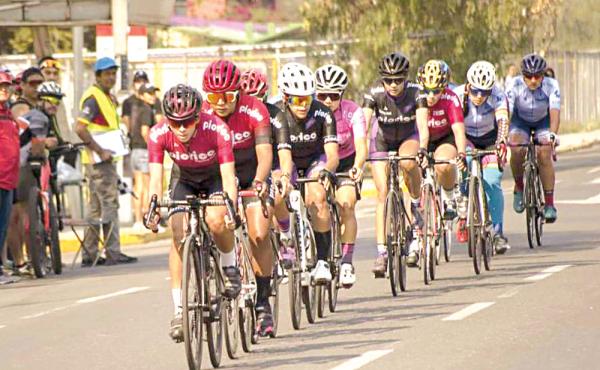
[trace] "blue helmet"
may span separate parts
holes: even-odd
[[[544,73],[547,67],[547,64],[543,57],[542,57],[537,54],[534,53],[526,55],[522,60],[521,65],[521,72],[525,74],[540,74]]]

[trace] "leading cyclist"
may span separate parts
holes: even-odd
[[[509,145],[527,144],[532,130],[536,139],[542,144],[558,145],[558,133],[560,122],[560,91],[558,81],[552,78],[543,76],[547,66],[546,60],[537,54],[528,54],[522,59],[521,66],[522,75],[511,80],[506,89],[512,114],[509,135]],[[544,216],[547,223],[553,223],[557,217],[557,210],[554,205],[554,196],[555,174],[552,158],[553,147],[548,146],[542,146],[537,149],[540,174],[545,195],[545,203]],[[511,147],[511,157],[510,162],[513,175],[515,181],[513,207],[517,213],[522,213],[525,208],[523,201],[523,166],[525,154],[525,147]]]
[[[164,151],[179,168],[179,175],[171,176],[169,187],[171,200],[185,200],[188,195],[198,196],[202,194],[210,197],[219,195],[224,190],[236,205],[237,187],[235,173],[232,137],[228,128],[218,117],[200,111],[202,96],[192,87],[180,84],[168,90],[163,98],[163,108],[166,119],[151,129],[148,142],[150,177],[149,194],[155,194],[162,198],[163,190],[163,169]],[[205,215],[205,219],[220,252],[220,256],[225,278],[225,295],[230,298],[235,298],[241,290],[240,274],[236,264],[232,221],[227,218],[226,207],[207,207]],[[172,232],[172,244],[169,255],[169,267],[175,316],[171,322],[170,334],[173,340],[179,342],[183,340],[181,291],[182,269],[181,242],[185,236],[186,224],[184,214],[179,213],[172,216],[170,221]],[[159,217],[153,214],[146,227],[157,231]]]

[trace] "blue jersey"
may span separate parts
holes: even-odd
[[[497,131],[497,113],[504,110],[507,118],[508,114],[508,103],[507,98],[501,88],[494,86],[491,94],[482,105],[478,106],[472,103],[470,99],[466,98],[467,110],[464,119],[466,135],[470,137],[480,138],[493,132],[494,136]],[[464,106],[465,102],[464,96],[465,92],[465,85],[460,85],[453,90],[458,96],[460,101]]]
[[[544,77],[541,85],[535,90],[530,90],[525,83],[522,76],[518,76],[510,81],[506,87],[506,91],[509,101],[510,110],[513,115],[517,115],[521,120],[532,123],[540,121],[546,117],[549,113],[549,109],[556,109],[560,110],[560,91],[558,81],[552,78]]]

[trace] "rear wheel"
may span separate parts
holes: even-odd
[[[472,257],[475,274],[480,274],[481,270],[482,250],[482,231],[483,223],[480,216],[479,179],[475,177],[471,177],[469,183],[468,217],[469,223],[468,227],[469,233],[468,244]]]
[[[451,261],[452,239],[452,221],[445,221],[444,224],[444,234],[442,238],[443,247],[444,253],[444,257],[446,262],[450,262]]]
[[[60,246],[59,233],[59,217],[55,206],[52,197],[50,197],[49,207],[50,223],[50,253],[53,272],[58,275],[62,273],[62,262]]]
[[[209,264],[207,284],[207,289],[204,290],[205,301],[208,305],[205,314],[207,334],[207,342],[211,364],[216,368],[220,366],[222,356],[223,338],[223,303],[221,293],[222,289],[222,283],[216,270],[218,266],[211,253],[209,260]]]
[[[316,287],[310,280],[307,285],[302,287],[302,297],[306,312],[308,322],[312,324],[315,323],[317,315],[317,291]],[[308,233],[308,238],[305,239],[309,245],[307,249],[307,265],[310,271],[316,266],[316,244],[312,228],[309,222],[306,222],[307,229],[304,231]],[[306,273],[311,273],[307,271]]]
[[[27,231],[27,235],[29,240],[28,251],[29,258],[34,271],[35,276],[38,278],[44,278],[47,272],[48,260],[45,247],[46,245],[46,237],[43,219],[43,209],[39,194],[40,190],[36,185],[29,189],[28,206],[28,215],[29,227]]]
[[[185,348],[189,369],[201,369],[203,339],[203,313],[201,297],[204,297],[205,286],[204,285],[204,265],[200,260],[200,256],[193,237],[188,237],[185,241],[183,246],[182,301],[182,322]]]
[[[319,285],[315,286],[316,291],[317,303],[317,316],[322,319],[325,315],[325,308],[326,294],[327,286],[325,285]]]
[[[225,313],[223,320],[225,328],[225,341],[227,353],[229,358],[233,359],[237,358],[237,354],[240,337],[239,316],[239,299],[228,300],[225,301],[224,313]]]
[[[537,203],[537,211],[538,209],[536,220],[535,229],[536,241],[538,246],[542,246],[543,225],[545,221],[544,216],[544,194],[540,176],[537,176],[537,184],[536,188],[537,200],[536,205]]]
[[[341,262],[342,255],[341,242],[341,229],[339,216],[337,212],[337,208],[334,207],[331,216],[333,221],[331,234],[332,236],[331,257],[330,268],[332,276],[331,282],[327,285],[328,305],[329,310],[331,313],[335,312],[337,305],[340,284]]]
[[[241,341],[243,350],[247,353],[251,352],[254,342],[253,338],[256,325],[256,319],[254,309],[254,307],[247,302],[245,307],[240,307],[239,312],[240,317],[239,320]]]
[[[538,212],[537,207],[537,203],[535,197],[535,177],[531,168],[526,168],[525,172],[524,197],[524,202],[526,213],[527,234],[529,246],[532,250],[536,244],[536,228],[537,214]]]
[[[397,221],[400,215],[399,208],[399,203],[397,195],[394,191],[390,191],[387,196],[384,212],[384,233],[386,241],[388,260],[388,276],[392,293],[393,296],[397,296],[401,289],[399,282],[400,269],[399,264],[400,260],[399,255],[399,234]]]

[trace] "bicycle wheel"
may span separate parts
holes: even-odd
[[[206,291],[204,276],[205,278],[204,264],[200,259],[201,255],[196,245],[195,238],[188,236],[184,242],[183,249],[182,296],[182,321],[185,349],[188,365],[190,369],[200,369],[202,360],[203,332],[203,303],[200,298],[204,296],[205,289]]]
[[[423,277],[425,285],[429,285],[430,281],[430,277],[431,259],[430,234],[432,214],[433,210],[431,206],[431,201],[432,203],[430,186],[426,185],[422,193],[422,199],[424,212],[423,217],[423,228],[421,234],[421,253],[420,264],[423,271]]]
[[[446,262],[450,262],[451,261],[452,239],[452,221],[445,221],[444,224],[445,225],[444,230],[444,234],[442,239],[444,254],[444,258]]]
[[[322,318],[325,316],[325,308],[326,294],[327,286],[325,285],[316,285],[315,287],[316,291],[317,305],[317,317]]]
[[[536,219],[535,228],[536,241],[538,246],[542,246],[543,223],[545,223],[544,214],[544,193],[542,184],[540,176],[538,174],[537,179],[536,194],[537,203],[536,201],[537,209],[537,215]]]
[[[300,329],[302,314],[301,316],[302,306],[302,291],[300,251],[300,244],[298,236],[298,229],[297,224],[295,221],[292,225],[294,226],[293,239],[293,244],[296,252],[295,255],[295,260],[292,269],[288,270],[288,284],[289,302],[292,325],[295,330],[299,330]]]
[[[481,200],[483,208],[485,223],[484,231],[485,235],[484,243],[483,248],[483,258],[484,266],[486,271],[490,271],[492,264],[492,259],[495,253],[494,247],[493,236],[494,235],[491,221],[491,216],[489,212],[487,197],[484,192]]]
[[[332,279],[330,283],[327,287],[328,301],[329,310],[331,313],[335,312],[337,304],[340,284],[341,260],[342,256],[341,243],[340,219],[336,207],[334,207],[331,215],[333,222],[331,233],[332,237],[330,270],[331,268]]]
[[[30,261],[34,271],[34,273],[37,278],[43,278],[47,272],[48,260],[45,247],[46,245],[46,237],[43,219],[43,209],[40,198],[39,189],[36,185],[29,189],[28,208],[28,212],[29,228],[27,232],[27,237],[29,238],[28,253]]]
[[[482,225],[483,223],[480,216],[480,202],[479,195],[480,193],[479,188],[480,184],[478,178],[471,176],[469,181],[468,216],[469,223],[468,227],[469,233],[468,246],[472,256],[474,270],[476,274],[480,274],[481,270],[482,250],[481,242],[482,240]]]
[[[49,248],[53,272],[58,275],[62,273],[62,262],[60,245],[59,234],[59,217],[55,206],[52,197],[50,196],[49,206],[50,228],[50,239]]]
[[[428,212],[430,219],[428,223],[428,238],[429,268],[429,273],[430,281],[436,280],[435,279],[436,268],[438,256],[437,252],[438,250],[436,233],[438,232],[438,228],[440,217],[441,217],[437,211],[433,190],[431,190],[428,203],[430,208],[430,212]]]
[[[221,295],[223,288],[223,283],[216,270],[218,266],[213,253],[209,253],[209,265],[206,283],[208,283],[204,292],[204,301],[207,305],[207,315],[206,319],[207,341],[210,360],[212,365],[216,368],[220,366],[222,356],[223,338],[223,299]]]
[[[304,303],[308,322],[312,324],[315,323],[317,314],[317,291],[316,286],[310,280],[307,285],[302,285],[302,298]],[[305,231],[308,233],[305,239],[308,243],[307,254],[307,266],[312,270],[316,264],[316,244],[312,227],[309,222],[306,222],[307,227]]]
[[[229,299],[224,302],[224,319],[223,319],[225,330],[225,341],[227,353],[229,358],[234,359],[236,358],[240,339],[239,314],[239,299]]]
[[[534,249],[536,242],[535,237],[536,231],[537,211],[537,204],[535,194],[535,177],[534,172],[531,168],[527,167],[525,170],[524,180],[525,178],[524,189],[524,201],[526,213],[527,236],[530,249]]]
[[[278,244],[276,235],[273,231],[271,234],[271,242],[274,254],[274,260],[273,267],[274,265],[270,286],[270,290],[269,301],[271,308],[272,312],[273,324],[273,328],[270,337],[274,339],[277,335],[278,324],[279,318],[279,287],[282,280],[284,276],[281,276],[283,269],[278,258],[277,249]]]
[[[399,252],[398,233],[399,235],[397,221],[400,214],[399,209],[400,207],[398,197],[395,191],[390,191],[387,196],[384,211],[384,234],[386,239],[386,243],[388,258],[388,276],[392,293],[393,296],[397,296],[401,289],[399,284],[400,278],[399,263],[400,259],[398,258]]]
[[[254,307],[250,305],[249,306],[247,301],[245,307],[240,307],[239,312],[240,317],[239,320],[242,347],[245,353],[249,353],[252,349],[252,345],[256,343],[253,338],[256,326],[256,318],[254,310]]]

